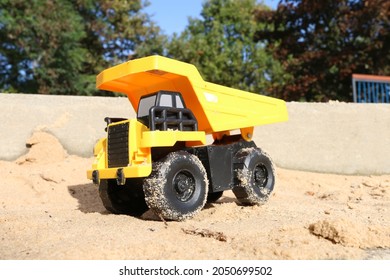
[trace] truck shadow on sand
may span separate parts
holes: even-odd
[[[82,184],[78,185],[68,186],[68,191],[70,195],[78,201],[78,210],[84,213],[98,213],[106,215],[106,214],[110,214],[104,207],[99,196],[98,187],[91,183],[87,184]]]
[[[99,195],[98,187],[91,183],[83,184],[68,186],[68,191],[70,195],[78,201],[78,210],[84,213],[99,213],[104,215],[112,214],[108,211],[107,211],[103,205]],[[228,197],[221,197],[218,201],[210,203],[206,203],[203,209],[208,209],[216,207],[220,204],[229,203],[237,203],[236,199]]]

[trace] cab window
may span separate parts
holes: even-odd
[[[137,117],[140,118],[145,117],[149,115],[149,111],[151,107],[155,106],[156,99],[156,95],[154,94],[155,95],[148,96],[141,98],[140,103],[139,101],[138,112]]]
[[[175,100],[176,98],[176,108],[184,108],[184,106],[182,100],[178,94],[177,93]]]
[[[159,106],[168,107],[173,107],[172,100],[172,95],[170,94],[161,94],[160,99]]]

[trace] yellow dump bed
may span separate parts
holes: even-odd
[[[103,71],[97,77],[97,88],[110,91],[126,94],[135,110],[137,110],[139,101],[142,96],[162,90],[181,92],[187,108],[191,109],[198,121],[199,130],[204,131],[208,134],[218,132],[245,128],[277,122],[286,121],[288,116],[285,102],[282,100],[239,90],[204,81],[194,65],[159,56],[150,56],[143,58],[137,59],[126,62]]]

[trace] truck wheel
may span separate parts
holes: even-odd
[[[145,201],[142,186],[142,179],[127,179],[125,185],[117,185],[116,180],[110,179],[108,180],[101,180],[99,187],[99,194],[105,208],[110,212],[117,214],[128,214],[134,216],[139,216],[143,214],[148,208]]]
[[[236,154],[234,167],[235,173],[235,185],[232,190],[240,203],[244,205],[261,205],[268,201],[270,195],[273,190],[275,182],[275,170],[274,165],[269,156],[258,148],[243,148]]]
[[[170,153],[164,158],[159,161],[154,163],[152,172],[150,176],[144,180],[144,190],[146,203],[156,214],[167,220],[175,220],[179,221],[184,220],[193,216],[202,209],[206,202],[208,182],[206,172],[201,162],[196,156],[183,151],[179,151]]]

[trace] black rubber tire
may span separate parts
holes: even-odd
[[[243,148],[235,155],[235,164],[234,168],[235,172],[235,185],[232,190],[239,202],[244,205],[261,205],[268,201],[270,195],[274,189],[275,181],[275,170],[273,162],[269,156],[258,148]]]
[[[219,191],[219,192],[208,193],[207,199],[207,203],[212,203],[217,201],[218,199],[222,197],[223,193],[223,191]]]
[[[134,179],[127,179],[125,185],[117,185],[116,180],[114,179],[105,180],[101,180],[99,186],[99,194],[105,208],[110,212],[116,214],[126,214],[134,216],[139,216],[149,209],[145,201],[143,190],[142,186],[143,178],[136,178]]]
[[[167,220],[172,220],[181,221],[192,217],[204,207],[207,198],[208,186],[207,174],[201,162],[196,156],[184,151],[177,151],[169,154],[164,158],[159,161],[154,163],[152,172],[150,176],[144,180],[144,189],[146,204],[158,215]]]

